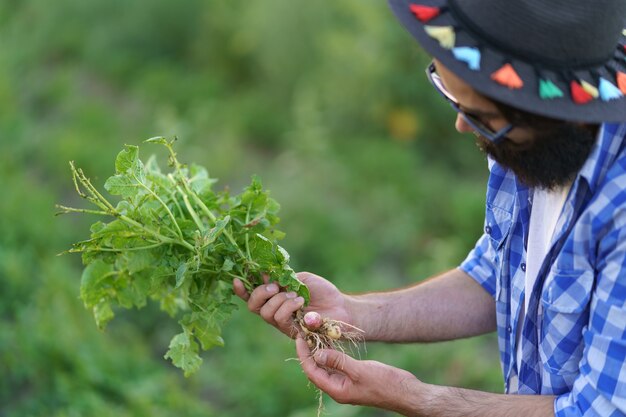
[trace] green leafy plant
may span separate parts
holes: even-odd
[[[127,145],[118,155],[115,162],[115,174],[106,180],[104,187],[111,195],[119,196],[119,202],[113,203],[97,190],[81,169],[70,163],[73,179],[77,193],[96,207],[91,209],[58,206],[60,213],[84,213],[102,216],[109,220],[92,223],[90,239],[75,243],[68,252],[81,252],[85,268],[82,275],[80,295],[86,307],[92,310],[98,327],[103,328],[114,316],[114,308],[144,307],[149,299],[159,302],[160,308],[179,320],[183,332],[174,336],[165,355],[188,376],[199,368],[202,361],[198,351],[224,345],[220,329],[233,311],[231,281],[238,277],[250,291],[264,282],[264,276],[303,297],[308,304],[309,296],[307,287],[299,281],[289,263],[289,254],[276,242],[285,235],[275,228],[279,206],[262,187],[261,181],[257,177],[238,195],[230,195],[228,191],[214,192],[215,179],[210,178],[206,169],[194,164],[187,166],[180,163],[173,148],[173,142],[160,136],[145,141],[167,147],[169,172],[163,171],[152,156],[145,164],[140,160],[138,146]]]

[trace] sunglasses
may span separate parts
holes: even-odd
[[[430,82],[435,88],[449,103],[456,112],[460,114],[463,118],[472,128],[476,132],[487,139],[495,145],[505,139],[506,135],[513,129],[513,125],[509,124],[503,128],[497,131],[495,131],[486,124],[477,116],[466,112],[461,109],[456,98],[446,89],[439,75],[436,71],[435,65],[432,61],[426,70],[426,74]]]

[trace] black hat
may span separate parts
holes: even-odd
[[[425,50],[480,93],[495,100],[529,112],[557,119],[584,122],[626,122],[626,0],[389,0],[390,6],[399,20]]]

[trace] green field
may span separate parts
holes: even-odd
[[[152,304],[140,310],[121,311],[102,333],[78,297],[82,267],[79,255],[56,256],[76,241],[88,237],[91,216],[54,217],[56,203],[84,206],[74,193],[68,162],[74,159],[100,188],[114,169],[114,157],[124,144],[138,144],[152,136],[178,137],[179,159],[204,165],[221,185],[238,191],[257,173],[282,207],[280,229],[288,234],[281,244],[290,252],[294,269],[322,274],[347,293],[407,286],[461,262],[481,232],[487,166],[471,137],[453,131],[454,111],[431,89],[422,70],[429,61],[381,1],[312,2],[281,0],[181,0],[4,0],[0,5],[0,277],[0,417],[148,416],[295,417],[316,415],[317,398],[295,360],[294,343],[239,306],[225,330],[226,347],[204,352],[201,371],[187,379],[162,356],[178,325]],[[433,345],[368,345],[361,355],[409,370],[425,381],[501,392],[502,386],[495,335],[477,339]],[[391,416],[375,409],[338,405],[326,399],[327,416]]]

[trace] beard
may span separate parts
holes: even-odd
[[[528,187],[552,190],[563,186],[571,182],[575,177],[588,157],[596,141],[597,127],[582,126],[564,122],[550,128],[535,132],[534,138],[526,144],[518,144],[506,139],[498,144],[494,144],[482,136],[478,136],[476,141],[479,148],[502,166],[512,170],[520,181]]]

